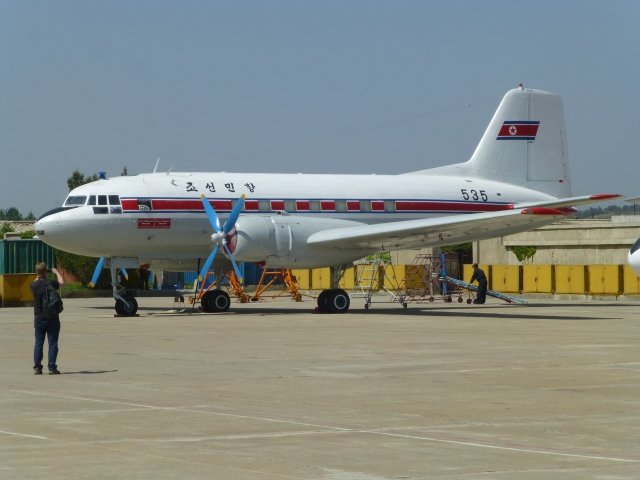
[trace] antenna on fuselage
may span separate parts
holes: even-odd
[[[159,165],[160,159],[160,157],[158,157],[154,168],[153,171],[153,173],[156,173],[157,169]]]

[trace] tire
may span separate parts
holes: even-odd
[[[328,295],[330,292],[330,290],[323,290],[319,295],[317,299],[318,312],[321,313],[328,313],[329,311],[328,307],[329,308],[327,300],[328,300]]]
[[[229,310],[230,306],[230,298],[228,294],[222,290],[217,289],[205,293],[201,300],[201,305],[204,312],[209,313],[214,313],[225,312]]]
[[[137,313],[138,305],[135,297],[131,296],[122,297],[126,300],[126,304],[122,299],[116,299],[115,308],[116,314],[122,316],[133,316]]]
[[[328,305],[328,311],[331,313],[345,313],[349,310],[350,304],[350,297],[344,290],[340,289],[329,290],[326,302]]]

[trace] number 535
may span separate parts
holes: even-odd
[[[474,189],[469,190],[465,189],[461,189],[461,193],[464,200],[481,200],[485,202],[488,200],[488,197],[485,190],[480,190],[478,191]]]

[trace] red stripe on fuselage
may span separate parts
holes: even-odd
[[[461,213],[498,211],[513,208],[513,204],[501,204],[478,202],[420,200],[396,200],[394,204],[396,213],[457,212]],[[199,212],[204,211],[202,201],[194,199],[151,199],[152,210],[143,210],[147,212],[165,212],[170,211]],[[230,199],[208,200],[217,212],[226,212],[231,210],[234,202]],[[122,199],[123,212],[139,212],[139,199]],[[336,200],[321,200],[320,205],[320,212],[314,210],[313,213],[328,213],[336,211]],[[346,211],[350,213],[362,213],[362,201],[356,200],[346,200]],[[254,199],[244,202],[244,212],[260,212],[259,201]],[[372,212],[386,212],[384,200],[373,200],[368,203]],[[295,200],[296,209],[301,212],[311,212],[310,200]],[[272,211],[285,209],[285,200],[270,200],[268,205]]]

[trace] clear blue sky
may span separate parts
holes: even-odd
[[[14,207],[37,215],[60,204],[67,194],[66,179],[76,167],[88,175],[101,170],[117,176],[126,164],[131,174],[151,171],[158,156],[163,170],[369,173],[399,173],[467,160],[471,154],[504,92],[519,83],[561,94],[564,99],[574,194],[613,192],[640,195],[639,169],[640,123],[636,110],[640,107],[640,2],[514,1],[226,1],[46,1],[0,0],[0,208]]]

